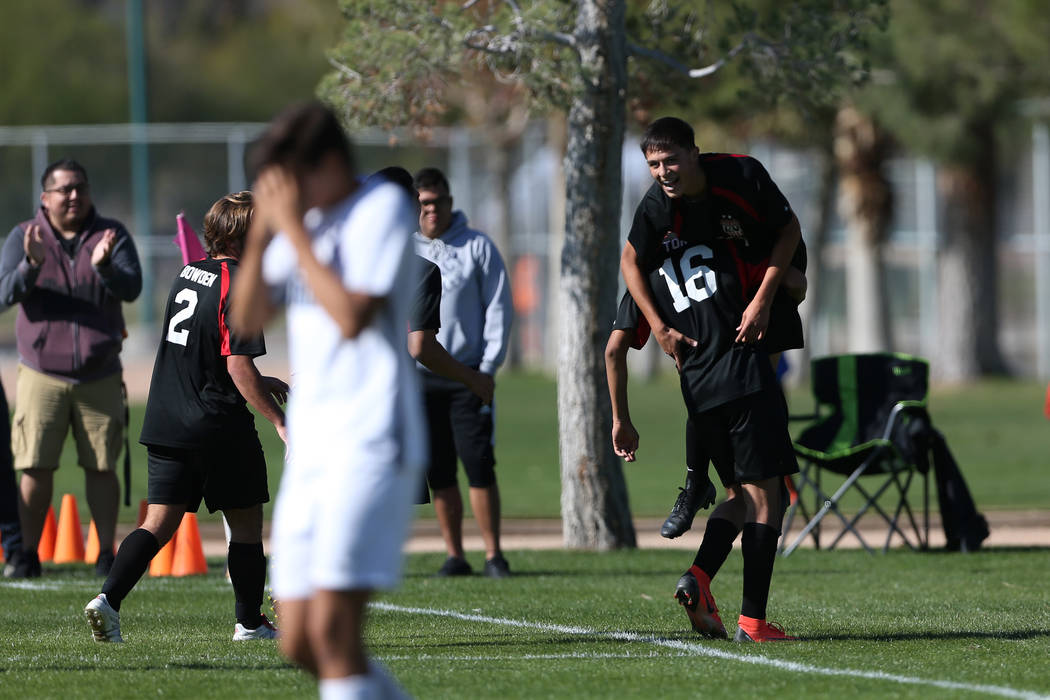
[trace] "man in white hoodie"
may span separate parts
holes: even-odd
[[[464,212],[453,210],[449,184],[443,173],[435,168],[425,168],[414,175],[420,203],[420,229],[415,235],[416,253],[440,267],[442,283],[441,327],[436,340],[458,361],[485,374],[493,375],[505,358],[513,314],[509,282],[503,260],[493,242],[482,232],[469,228]],[[485,575],[503,579],[511,573],[500,547],[500,497],[494,469],[494,405],[486,407],[478,397],[461,384],[443,378],[421,367],[430,438],[430,464],[427,477],[448,557],[437,574],[443,576],[468,575],[473,572],[464,555],[462,540],[463,505],[456,478],[457,456],[463,463],[468,479],[471,506],[486,546]]]

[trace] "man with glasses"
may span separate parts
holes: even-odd
[[[448,182],[441,170],[425,167],[414,176],[420,206],[419,229],[415,236],[416,253],[439,267],[442,283],[438,341],[457,362],[492,376],[505,359],[513,313],[505,265],[494,243],[484,234],[469,227],[465,213],[454,210]],[[462,461],[468,478],[470,503],[486,547],[485,575],[498,579],[511,575],[500,545],[500,497],[494,469],[494,410],[467,387],[422,368],[424,399],[430,438],[430,462],[427,477],[448,556],[437,575],[442,576],[470,575],[473,570],[465,558],[462,541],[463,505],[456,478],[457,457]]]
[[[120,354],[125,328],[121,304],[137,299],[142,287],[140,262],[132,238],[121,222],[100,216],[94,208],[86,170],[74,160],[64,159],[47,166],[42,178],[41,205],[34,218],[14,226],[0,251],[0,298],[6,306],[20,303],[15,330],[19,357],[15,409],[10,439],[15,470],[21,472],[19,506],[23,535],[22,554],[11,575],[23,578],[39,576],[41,571],[36,552],[53,489],[53,477],[67,433],[72,429],[80,465],[85,471],[87,502],[95,522],[100,548],[95,574],[106,576],[111,566],[120,492],[116,469],[121,450],[124,425]]]

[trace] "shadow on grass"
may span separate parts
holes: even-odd
[[[136,663],[115,663],[116,659],[108,656],[103,666],[98,663],[68,664],[45,663],[33,664],[20,661],[17,667],[18,672],[38,671],[51,672],[88,672],[95,671],[107,674],[120,671],[147,672],[151,671],[168,672],[174,669],[208,671],[265,671],[300,670],[289,662],[260,663],[256,662],[243,664],[190,662],[168,661],[162,664]],[[0,673],[15,670],[13,666],[8,668],[0,664]]]
[[[692,560],[688,560],[682,567],[662,570],[654,569],[634,572],[611,569],[607,570],[583,567],[579,568],[543,569],[512,569],[512,574],[508,580],[549,577],[568,578],[594,578],[604,576],[615,576],[617,580],[636,578],[643,579],[655,576],[664,576],[673,577],[676,581],[688,567]],[[437,576],[433,571],[419,571],[409,572],[404,575],[405,579],[420,580],[420,579],[473,581],[487,578],[479,571],[475,570],[474,574],[466,576],[445,577]]]
[[[1021,630],[1001,632],[960,631],[956,632],[918,632],[891,634],[842,634],[808,635],[800,637],[799,641],[919,641],[980,639],[993,639],[1015,641],[1027,640],[1045,637],[1050,637],[1050,630],[1044,629]]]

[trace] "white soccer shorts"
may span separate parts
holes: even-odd
[[[290,455],[286,463],[275,505],[271,538],[271,583],[277,600],[309,599],[316,590],[376,590],[393,588],[400,582],[403,557],[402,550],[413,514],[412,501],[419,488],[420,470],[416,467],[391,463],[389,459],[371,459],[359,453],[350,460],[345,455],[355,453],[329,449]]]

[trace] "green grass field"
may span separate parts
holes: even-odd
[[[517,575],[508,580],[430,578],[441,555],[412,555],[402,589],[377,600],[367,632],[371,647],[413,695],[422,698],[458,698],[867,697],[961,698],[986,696],[1034,698],[1050,696],[1050,606],[1046,587],[1047,551],[988,550],[969,555],[896,552],[875,558],[857,551],[801,552],[777,563],[769,615],[804,640],[794,643],[746,645],[697,638],[670,593],[690,557],[687,553],[651,550],[598,553],[556,551],[511,553]],[[232,642],[232,593],[215,560],[208,576],[179,579],[144,579],[122,608],[123,646],[93,643],[81,610],[101,584],[82,567],[47,567],[44,578],[19,584],[0,579],[0,698],[313,697],[313,679],[284,663],[274,642]],[[735,552],[712,585],[731,633],[739,609],[740,557]]]
[[[371,648],[418,697],[639,698],[710,696],[865,697],[1050,697],[1050,594],[1046,593],[1047,549],[984,550],[970,555],[897,551],[876,558],[857,551],[815,552],[804,549],[777,563],[769,616],[805,640],[781,645],[746,646],[697,639],[670,593],[692,556],[681,551],[647,550],[600,553],[558,551],[511,552],[515,576],[508,580],[431,578],[443,555],[411,555],[403,588],[378,599],[368,632]],[[314,681],[285,663],[272,642],[232,643],[232,594],[221,574],[222,562],[212,561],[209,576],[183,579],[144,579],[122,609],[126,645],[96,645],[80,612],[101,584],[84,566],[45,566],[45,578],[19,583],[0,579],[0,698],[103,697],[313,697]],[[1043,388],[1035,383],[987,382],[963,389],[933,392],[930,413],[947,438],[982,509],[1049,508],[1050,482],[1045,476],[1048,427],[1041,413]],[[556,517],[560,512],[554,384],[545,377],[511,373],[500,376],[497,398],[497,455],[506,516]],[[673,379],[664,377],[633,387],[632,414],[643,437],[638,462],[624,467],[636,516],[664,516],[682,476],[682,405]],[[741,559],[735,552],[713,585],[730,630],[739,610]],[[56,503],[65,490],[77,494],[86,520],[82,479],[67,440],[65,464],[56,477]],[[271,428],[261,428],[271,467],[271,490],[276,491],[280,470],[280,446]],[[135,445],[133,503],[145,494],[145,452]],[[789,398],[795,413],[809,410],[808,395],[797,391]],[[124,521],[134,520],[136,507],[122,511]],[[134,435],[141,418],[140,407],[133,411]]]
[[[981,510],[1050,508],[1050,481],[1044,473],[1050,448],[1050,426],[1042,413],[1044,387],[1037,382],[989,381],[962,388],[933,391],[929,405],[935,425],[945,434]],[[549,377],[523,373],[502,373],[497,380],[497,467],[505,517],[560,517],[560,485],[555,384]],[[664,517],[684,476],[684,410],[675,378],[666,374],[650,382],[634,382],[631,387],[632,417],[642,437],[638,462],[623,465],[629,489],[632,512],[635,516]],[[75,465],[75,453],[71,437],[66,440],[62,467],[56,474],[54,503],[57,510],[63,492],[74,493],[81,505],[80,514],[86,525],[88,515],[83,496],[83,476]],[[138,501],[146,496],[145,448],[133,442],[133,470],[132,507],[122,509],[122,521],[135,521]],[[271,426],[262,419],[256,422],[268,456],[271,494],[276,493],[281,469],[282,446]],[[796,390],[788,396],[793,412],[803,414],[811,410],[812,402],[807,390]],[[132,436],[137,437],[141,426],[142,406],[132,409]],[[432,517],[431,507],[419,507],[419,517]],[[792,424],[795,430],[805,424]]]

